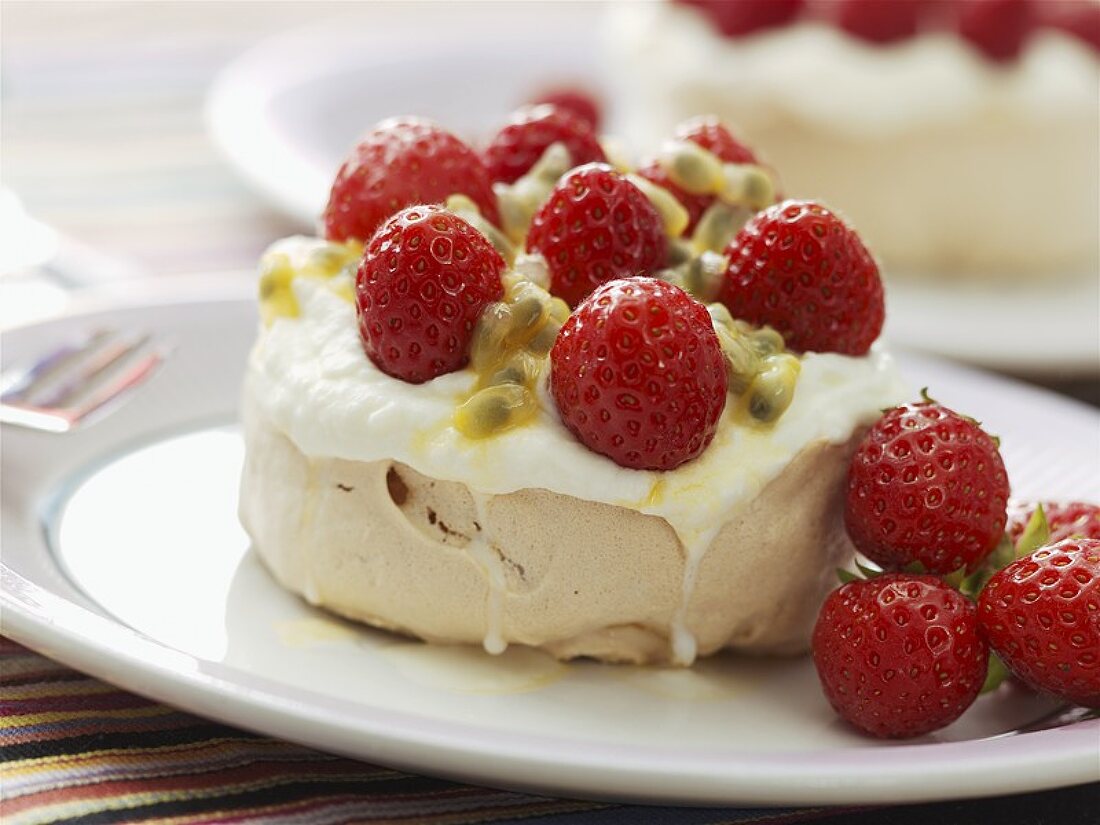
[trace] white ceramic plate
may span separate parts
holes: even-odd
[[[242,449],[234,422],[239,383],[256,322],[252,299],[171,295],[158,283],[159,303],[104,310],[12,331],[2,341],[6,364],[29,358],[79,331],[104,326],[154,330],[174,343],[175,352],[162,372],[113,414],[74,434],[57,436],[4,428],[2,458],[3,632],[59,660],[129,689],[232,724],[378,763],[480,783],[563,795],[702,804],[811,804],[900,802],[1026,791],[1100,779],[1100,720],[1033,732],[1019,731],[1052,712],[1053,704],[1008,688],[980,700],[957,724],[914,743],[875,742],[854,734],[834,717],[821,694],[809,659],[751,661],[721,655],[687,671],[557,662],[520,648],[496,659],[478,650],[426,646],[328,617],[281,590],[260,566],[236,520],[236,488]],[[1005,456],[1017,495],[1100,499],[1100,415],[1089,408],[1013,383],[925,358],[901,359],[914,387],[929,384],[942,400],[976,415],[1003,438]]]
[[[358,136],[379,120],[401,113],[430,116],[470,139],[481,138],[512,109],[545,85],[568,80],[582,81],[609,101],[609,131],[615,132],[616,118],[600,47],[599,8],[594,3],[554,4],[451,4],[464,12],[439,24],[428,36],[453,35],[409,48],[404,19],[327,23],[289,33],[259,45],[226,67],[213,86],[207,107],[211,134],[229,160],[260,193],[308,227],[314,226],[325,204],[334,173]],[[1094,273],[1036,284],[1024,282],[965,282],[943,273],[929,280],[900,280],[890,285],[887,337],[898,345],[998,369],[1054,376],[1100,373],[1100,274]],[[461,88],[447,78],[462,77]]]

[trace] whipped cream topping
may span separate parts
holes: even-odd
[[[740,126],[750,133],[774,120],[787,121],[793,113],[821,128],[848,135],[889,134],[911,128],[912,124],[989,117],[1020,111],[1032,112],[1035,118],[1072,116],[1095,109],[1097,57],[1087,45],[1059,31],[1038,31],[1018,60],[1006,65],[992,63],[952,32],[931,32],[885,47],[862,42],[826,23],[809,21],[732,40],[716,34],[706,19],[695,10],[670,3],[622,3],[612,8],[606,28],[608,48],[617,64],[645,74],[644,83],[681,96],[700,86],[730,95],[744,104]]]
[[[477,379],[471,370],[447,374],[417,386],[385,375],[365,356],[358,335],[354,306],[346,298],[350,277],[344,273],[328,281],[297,277],[291,284],[299,305],[299,317],[279,317],[261,331],[248,363],[247,390],[274,424],[307,456],[363,461],[397,460],[428,476],[466,484],[475,494],[502,494],[525,488],[539,488],[580,498],[622,506],[665,518],[679,534],[685,548],[700,545],[733,504],[753,497],[807,445],[820,440],[843,444],[858,427],[874,422],[882,409],[900,402],[909,394],[888,354],[878,349],[861,359],[835,354],[806,354],[793,403],[775,425],[751,425],[731,396],[713,442],[700,457],[666,473],[627,469],[587,449],[562,425],[548,393],[546,369],[539,379],[540,411],[533,422],[480,441],[467,438],[452,425],[456,406],[468,396]]]

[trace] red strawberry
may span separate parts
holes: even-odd
[[[550,291],[574,307],[599,285],[615,279],[649,273],[661,265],[665,257],[666,242],[660,215],[639,189],[607,165],[593,163],[574,169],[560,179],[548,198],[534,215],[527,237],[527,251],[540,253],[545,257],[551,276]]]
[[[1009,482],[996,442],[973,421],[935,402],[930,400],[889,410],[871,427],[852,457],[849,468],[845,515],[846,528],[855,548],[882,567],[896,569],[918,562],[930,573],[949,574],[964,566],[971,571],[996,547],[1004,530]]]
[[[922,0],[841,0],[833,9],[838,27],[854,36],[875,44],[887,44],[911,38],[917,34]]]
[[[691,0],[685,4],[697,6],[708,16],[721,33],[728,37],[743,36],[761,30],[786,25],[793,21],[802,10],[805,0]]]
[[[503,292],[501,277],[506,263],[489,241],[463,219],[437,206],[422,205],[405,208],[384,224],[368,243],[357,274],[356,287],[360,337],[367,355],[383,372],[411,383],[419,383],[462,368],[467,363],[471,337],[480,314],[488,304],[501,299]]]
[[[1044,24],[1064,32],[1091,46],[1094,50],[1100,52],[1100,4],[1075,0],[1069,0],[1069,2],[1044,2],[1038,8],[1043,17]]]
[[[957,28],[960,35],[983,53],[988,59],[998,62],[1008,62],[1016,59],[1034,28],[1034,10],[1031,0],[957,0]]]
[[[1078,537],[1096,539],[1100,539],[1100,506],[1082,502],[1059,503],[1055,502],[1042,502],[1042,506],[1050,534],[1046,543],[1052,544],[1068,538]],[[1019,540],[1036,508],[1036,502],[1024,504],[1017,504],[1009,508],[1007,530],[1013,545]]]
[[[1007,667],[1021,680],[1038,690],[1049,692],[1076,704],[1100,708],[1100,539],[1069,539],[1041,549],[994,574],[980,595],[978,609],[982,630]]]
[[[724,163],[755,164],[757,160],[751,149],[735,138],[726,126],[713,116],[701,116],[686,121],[678,126],[674,133],[675,139],[693,142],[713,153]],[[687,210],[690,219],[684,234],[691,234],[703,213],[714,201],[714,196],[689,193],[675,184],[661,165],[655,160],[650,160],[637,169],[639,175],[668,190]]]
[[[495,136],[485,152],[485,162],[492,180],[511,184],[530,170],[550,145],[556,142],[563,143],[570,153],[572,166],[607,160],[593,130],[586,121],[569,111],[552,105],[521,107]]]
[[[816,202],[789,200],[762,211],[750,219],[724,251],[730,262],[717,297],[734,316],[758,325],[769,325],[782,334],[788,346],[794,350],[831,351],[851,355],[864,355],[881,332],[885,314],[883,289],[876,263],[857,234],[832,212]]]
[[[582,302],[564,324],[550,353],[550,388],[563,422],[585,446],[612,459],[621,466],[638,469],[670,470],[699,455],[712,440],[726,402],[727,380],[721,348],[707,309],[675,285],[651,278],[628,278],[604,284]]]
[[[479,156],[460,140],[434,123],[423,119],[404,117],[383,121],[361,140],[339,170],[323,215],[325,237],[331,240],[367,240],[384,221],[404,207],[426,203],[441,203],[452,194],[461,193],[473,200],[487,219],[494,223],[499,221],[487,170]]]
[[[577,87],[560,87],[547,90],[532,100],[532,104],[549,104],[568,111],[585,121],[594,132],[598,134],[602,121],[601,106],[596,97],[585,90]]]
[[[919,736],[952,723],[970,706],[983,686],[988,664],[988,646],[979,632],[975,606],[956,590],[935,576],[889,573],[874,578],[849,582],[831,593],[822,607],[811,639],[814,662],[826,697],[838,714],[850,723],[874,736],[895,738]]]

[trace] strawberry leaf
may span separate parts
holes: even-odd
[[[1047,543],[1050,537],[1050,530],[1041,504],[1038,504],[1016,544],[1014,554],[1017,559],[1026,557]]]
[[[863,580],[862,577],[848,570],[841,568],[836,568],[836,575],[841,584],[845,584]]]
[[[994,691],[1008,677],[1009,671],[1000,658],[995,652],[990,651],[986,678],[979,695],[983,695]]]
[[[960,589],[966,577],[966,568],[965,565],[942,577],[944,582],[955,589]]]
[[[858,569],[863,575],[864,578],[869,579],[875,578],[883,572],[883,570],[875,566],[867,565],[857,560],[855,563]]]

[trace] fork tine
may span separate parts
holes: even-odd
[[[64,417],[68,420],[70,427],[75,426],[90,415],[144,382],[164,361],[165,353],[159,350],[153,350],[132,363],[126,369],[101,386],[78,406],[67,411]],[[145,336],[141,345],[148,341],[148,336]]]
[[[65,380],[50,393],[45,395],[29,395],[37,406],[56,408],[70,406],[78,402],[80,396],[94,390],[98,381],[112,369],[146,345],[149,340],[148,334],[136,338],[130,337],[121,340],[114,338],[95,350],[89,352],[77,365],[72,373],[64,376]]]
[[[100,346],[115,334],[111,329],[100,329],[85,337],[81,342],[65,344],[46,354],[28,368],[7,369],[0,378],[0,401],[7,403],[22,403],[39,388],[46,385],[53,379],[72,365],[87,352]]]

